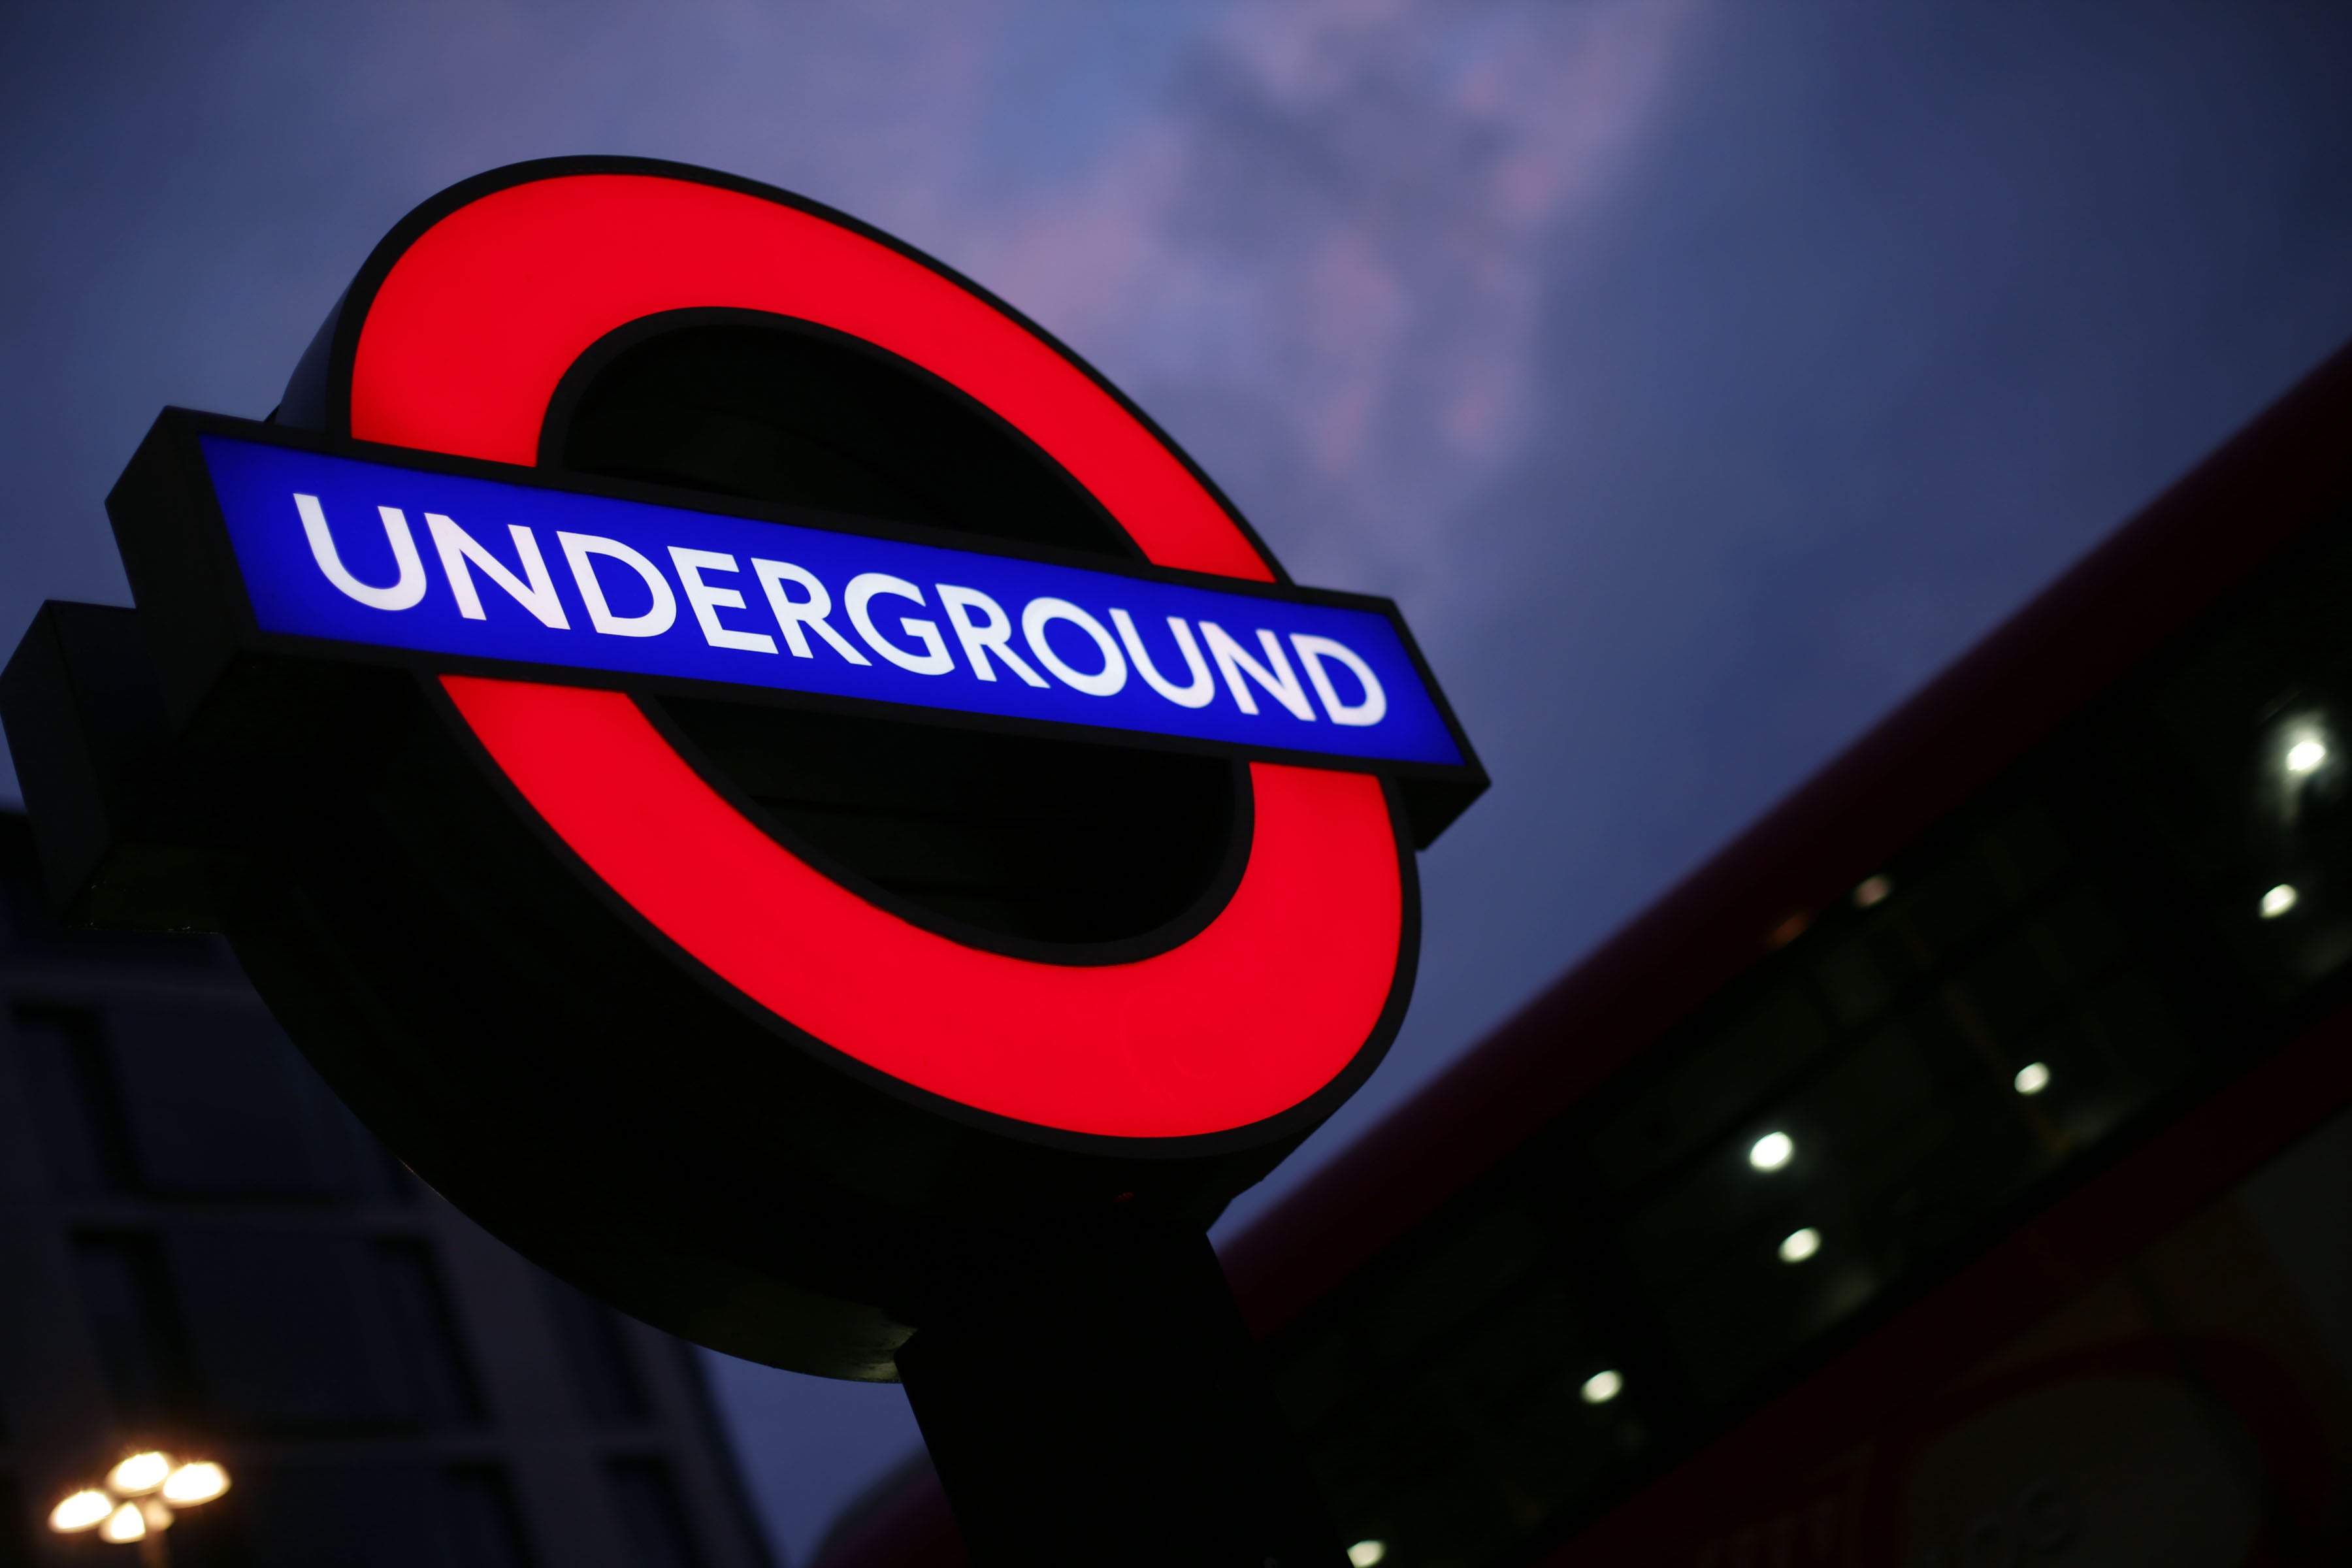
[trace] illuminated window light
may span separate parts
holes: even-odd
[[[1622,1391],[1624,1379],[1620,1373],[1612,1369],[1605,1369],[1591,1375],[1581,1384],[1580,1396],[1585,1405],[1604,1405],[1615,1399]]]
[[[134,1497],[153,1491],[163,1485],[174,1468],[171,1455],[152,1450],[132,1454],[121,1461],[108,1473],[106,1485],[119,1496]]]
[[[2294,909],[2299,900],[2299,893],[2293,885],[2282,883],[2271,889],[2263,895],[2259,906],[2262,919],[2275,919]]]
[[[2315,738],[2306,738],[2296,741],[2289,747],[2284,759],[2286,770],[2292,774],[2303,775],[2315,772],[2326,760],[2329,750],[2324,742]]]
[[[1783,1263],[1792,1265],[1802,1263],[1816,1255],[1821,1248],[1822,1238],[1817,1228],[1807,1226],[1792,1232],[1781,1241],[1777,1253]]]
[[[1373,1568],[1384,1559],[1387,1550],[1385,1542],[1378,1539],[1365,1539],[1358,1542],[1348,1548],[1347,1556],[1353,1568]]]
[[[2039,1061],[2027,1064],[2019,1069],[2013,1078],[2013,1087],[2020,1095],[2031,1097],[2040,1093],[2049,1086],[2052,1075],[2047,1065]]]
[[[1867,910],[1885,900],[1893,892],[1893,881],[1884,874],[1875,874],[1864,879],[1854,889],[1852,898],[1856,908]]]
[[[148,1534],[148,1523],[140,1507],[134,1502],[126,1501],[116,1507],[98,1530],[100,1534],[106,1541],[120,1543],[142,1541]]]
[[[1748,1158],[1752,1167],[1760,1172],[1777,1171],[1787,1165],[1793,1157],[1794,1150],[1793,1141],[1787,1132],[1776,1131],[1766,1134],[1757,1140],[1750,1148]]]
[[[93,1528],[108,1518],[115,1510],[115,1500],[102,1490],[87,1489],[70,1494],[57,1504],[48,1519],[49,1529],[61,1533],[75,1532]]]

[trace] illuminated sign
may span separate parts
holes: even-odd
[[[998,300],[889,237],[787,194],[704,171],[626,160],[566,160],[485,174],[420,207],[369,258],[265,424],[167,410],[108,500],[138,611],[51,605],[0,692],[43,851],[79,919],[226,930],[265,997],[332,1084],[421,1175],[519,1248],[643,1319],[730,1352],[835,1376],[888,1377],[911,1326],[1006,1233],[1129,1205],[1199,1227],[1321,1123],[1376,1067],[1404,1016],[1419,942],[1414,858],[1486,784],[1392,605],[1291,585],[1240,517],[1162,433],[1089,368]]]
[[[1265,756],[1286,753],[1460,769],[1464,757],[1388,604],[1272,586],[1224,587],[1197,574],[1125,573],[817,526],[751,519],[525,483],[326,454],[222,433],[196,437],[258,632],[416,654],[753,688],[1199,741]]]

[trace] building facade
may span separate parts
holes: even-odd
[[[690,1348],[593,1302],[517,1256],[421,1185],[343,1109],[276,1026],[218,938],[65,933],[43,910],[25,819],[0,816],[0,1564],[129,1563],[134,1548],[46,1530],[48,1507],[136,1446],[224,1463],[234,1483],[225,1498],[183,1513],[164,1539],[182,1568],[764,1568],[769,1562]]]
[[[2352,352],[2340,355],[1927,689],[1226,1249],[1225,1264],[1358,1568],[1692,1563],[1703,1568],[2164,1563],[2193,1568],[2343,1561],[2352,1546]],[[952,1523],[921,1477],[840,1531],[825,1561],[841,1568],[957,1562]]]

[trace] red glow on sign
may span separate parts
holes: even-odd
[[[1395,833],[1381,782],[1360,774],[1255,763],[1251,855],[1238,889],[1216,919],[1188,942],[1148,960],[1099,967],[1034,963],[968,947],[907,922],[819,873],[738,812],[668,745],[629,698],[604,690],[449,676],[442,683],[500,769],[597,877],[709,970],[804,1032],[897,1079],[982,1110],[1066,1131],[1150,1139],[1197,1135],[1244,1126],[1287,1111],[1340,1075],[1375,1032],[1396,983],[1405,908]],[[356,438],[519,464],[534,464],[550,397],[579,355],[614,329],[660,311],[719,307],[777,312],[856,335],[932,372],[1006,417],[1085,485],[1156,563],[1263,581],[1274,575],[1241,527],[1163,442],[1084,372],[997,307],[888,246],[793,206],[680,177],[596,174],[561,175],[492,191],[441,218],[397,258],[365,311],[352,368],[349,433]]]
[[[1021,1121],[1102,1135],[1163,1138],[1218,1131],[1272,1117],[1311,1095],[1341,1072],[1376,1026],[1396,965],[1403,903],[1388,810],[1380,782],[1363,774],[1254,763],[1255,843],[1241,884],[1216,920],[1189,942],[1145,961],[1094,967],[1040,963],[969,947],[902,921],[808,867],[733,808],[675,752],[627,696],[599,690],[445,675],[442,683],[507,775],[571,847],[633,908],[728,983],[829,1045],[910,1085]]]
[[[522,465],[535,463],[543,416],[559,382],[583,353],[614,329],[662,311],[727,305],[805,320],[859,337],[929,370],[994,410],[1060,463],[1104,505],[1154,563],[1266,582],[1273,573],[1200,481],[1108,392],[1015,321],[929,268],[869,237],[795,208],[718,186],[640,174],[577,174],[492,192],[442,219],[399,258],[372,303],[355,352],[351,433],[362,439]]]

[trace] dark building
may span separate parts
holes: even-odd
[[[1226,1250],[1226,1264],[1354,1561],[1391,1568],[1644,1563],[1745,1568],[2341,1563],[2352,1550],[2352,352],[2329,365]],[[833,1567],[955,1562],[961,1554],[935,1483],[921,1476],[838,1528],[823,1560]]]
[[[334,1099],[273,1022],[217,938],[66,934],[47,919],[34,885],[30,837],[22,816],[0,815],[0,1565],[131,1563],[134,1548],[44,1528],[53,1501],[97,1478],[133,1445],[221,1461],[234,1482],[225,1498],[183,1513],[166,1539],[181,1568],[762,1568],[769,1562],[688,1347],[614,1313],[530,1265],[420,1185]]]

